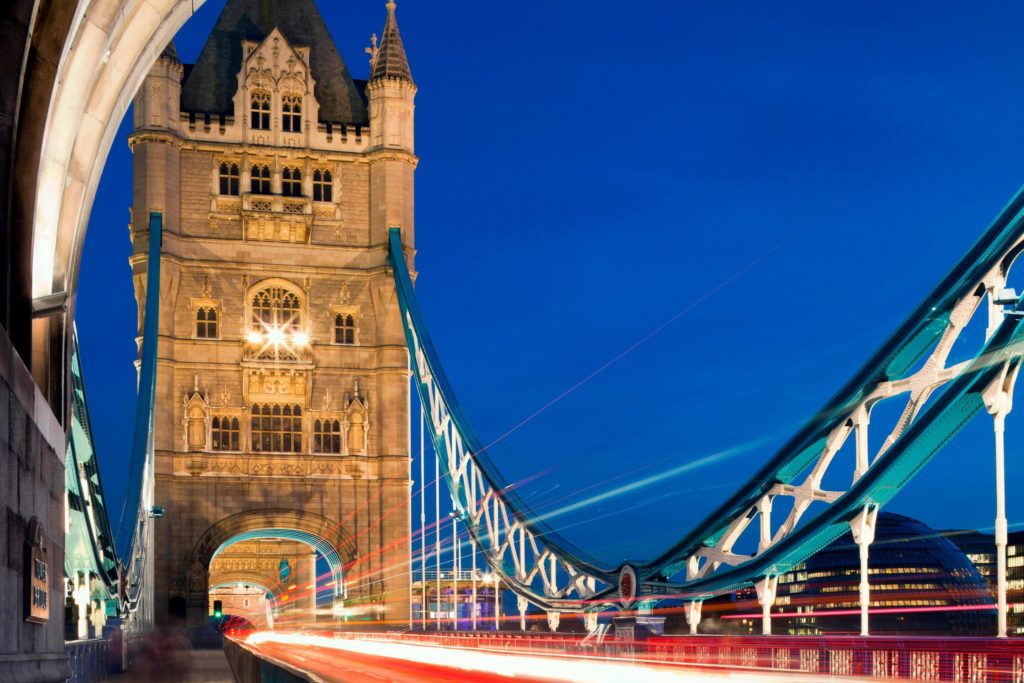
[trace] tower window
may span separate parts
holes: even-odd
[[[251,96],[251,127],[255,130],[270,130],[270,106],[271,98],[269,93],[265,91],[254,91]]]
[[[300,169],[296,168],[285,168],[282,173],[282,194],[285,196],[297,197],[302,196],[302,175]]]
[[[271,190],[270,183],[270,171],[269,166],[263,165],[254,165],[251,170],[251,186],[250,190],[252,194],[270,194]]]
[[[284,132],[301,132],[302,108],[302,100],[301,96],[291,95],[285,95],[282,99],[282,127]]]
[[[336,344],[343,344],[350,345],[354,344],[355,334],[355,320],[353,315],[342,313],[335,314],[335,321],[334,340]]]
[[[313,201],[332,202],[332,175],[330,171],[315,170],[313,174]]]
[[[254,295],[252,301],[252,318],[253,326],[258,332],[264,328],[283,329],[290,327],[292,331],[298,331],[301,323],[301,317],[300,313],[301,305],[297,295],[283,287],[274,286],[261,290]]]
[[[323,419],[318,419],[314,421],[313,429],[314,451],[320,453],[340,454],[342,452],[341,447],[341,424],[339,420]]]
[[[236,451],[240,450],[240,421],[238,417],[220,416],[214,416],[211,425],[213,450],[230,451]]]
[[[196,337],[202,339],[214,339],[218,338],[218,313],[216,308],[204,306],[197,309],[196,314]]]
[[[220,195],[239,196],[239,168],[237,164],[221,163],[219,169]]]
[[[302,449],[302,424],[301,409],[300,405],[258,404],[251,407],[251,432],[252,450],[262,452],[288,452],[299,453]]]

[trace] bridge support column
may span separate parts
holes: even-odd
[[[772,634],[771,616],[771,608],[773,605],[776,597],[778,578],[777,576],[767,576],[763,579],[755,583],[755,587],[759,604],[762,606],[762,634],[767,636]]]
[[[1004,365],[1001,373],[983,393],[986,408],[994,420],[996,488],[996,504],[995,537],[997,553],[997,638],[1007,638],[1007,579],[1006,572],[1007,560],[1006,553],[1008,530],[1006,515],[1005,487],[1004,444],[1005,418],[1012,408],[1012,394],[1019,367],[1010,369],[1008,365]]]
[[[702,604],[703,600],[694,600],[684,605],[684,611],[690,634],[695,636],[698,632],[698,627],[701,620]]]
[[[552,632],[557,632],[560,622],[560,612],[549,611],[547,614],[547,621],[549,628]]]
[[[521,631],[526,632],[526,611],[529,603],[526,599],[520,596],[517,596],[517,606],[519,613],[520,625]]]
[[[592,634],[597,630],[599,622],[599,613],[595,611],[591,612],[585,612],[583,615],[583,619],[585,627],[588,633]]]
[[[860,561],[860,573],[859,596],[861,619],[861,636],[869,636],[869,613],[870,593],[868,563],[869,555],[869,545],[874,542],[878,508],[877,506],[869,505],[850,522],[853,538],[859,549]]]

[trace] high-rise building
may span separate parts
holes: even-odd
[[[1007,634],[1013,636],[1024,635],[1024,531],[1008,533],[1007,546]],[[941,533],[961,549],[972,562],[986,582],[990,593],[993,597],[997,595],[997,554],[994,535],[971,530],[954,530]]]
[[[241,557],[267,539],[306,543],[331,569],[316,582],[314,593],[331,593],[335,605],[325,615],[342,613],[383,620],[404,620],[408,617],[410,508],[409,375],[405,342],[393,281],[387,267],[388,228],[400,227],[407,258],[413,254],[414,98],[416,91],[397,24],[395,3],[389,1],[379,49],[375,43],[368,81],[352,78],[313,0],[228,0],[195,65],[183,64],[170,44],[157,59],[134,100],[134,201],[131,230],[140,337],[143,327],[151,212],[161,212],[163,223],[155,425],[155,503],[166,512],[155,528],[155,617],[186,616],[193,627],[207,623],[211,562],[229,546]],[[234,573],[240,585],[273,585],[279,582],[258,563]]]

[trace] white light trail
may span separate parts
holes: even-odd
[[[652,683],[677,683],[681,681],[705,681],[754,682],[792,680],[791,672],[785,672],[782,677],[760,672],[748,671],[709,672],[658,667],[631,662],[506,653],[366,639],[344,639],[308,634],[273,632],[261,632],[249,636],[247,643],[254,646],[264,643],[269,643],[313,647],[397,660],[425,665],[506,676],[568,681],[575,683],[618,683],[641,680]]]

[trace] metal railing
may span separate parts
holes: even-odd
[[[105,679],[109,674],[109,641],[102,638],[98,639],[65,642],[65,649],[71,673],[68,683],[91,683]]]

